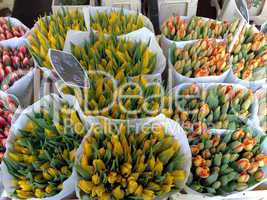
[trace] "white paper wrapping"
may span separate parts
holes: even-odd
[[[127,34],[126,35],[118,36],[118,38],[124,38],[127,40],[135,41],[137,42],[141,41],[147,44],[150,40],[149,46],[148,48],[154,53],[156,53],[157,57],[157,61],[156,66],[154,70],[151,75],[153,75],[158,76],[162,74],[165,68],[166,64],[166,58],[165,58],[161,49],[157,42],[155,35],[149,30],[146,28],[142,28],[138,30]],[[90,32],[86,32],[70,30],[67,34],[64,47],[64,51],[72,53],[71,52],[71,43],[80,46],[85,42],[83,41],[89,41],[90,39]]]
[[[44,73],[44,76],[51,79],[52,80],[57,80],[57,75],[54,73],[56,72],[54,72],[49,69],[45,67],[47,66],[41,66],[39,62],[36,60],[34,56],[33,55],[33,60],[36,67],[40,68]],[[28,45],[31,45],[28,40],[28,36],[34,33],[34,29],[38,27],[39,26],[36,22],[34,25],[25,35],[26,40]],[[48,17],[42,17],[42,19],[43,19],[47,18],[49,21],[50,17],[51,16],[46,16]],[[61,10],[57,12],[62,12]]]
[[[84,16],[87,29],[88,30],[90,30],[90,16],[93,17],[98,13],[104,13],[102,12],[109,13],[112,11],[116,11],[120,12],[121,10],[121,8],[109,7],[105,7],[103,6],[99,7],[89,6],[83,8]],[[138,12],[132,10],[124,9],[123,10],[126,16],[127,15],[134,14],[138,14],[144,18],[144,22],[145,26],[146,27],[154,33],[154,30],[152,22],[145,16]]]
[[[217,76],[206,76],[194,78],[191,78],[184,76],[177,72],[175,68],[170,59],[171,49],[169,49],[168,64],[169,74],[171,74],[171,77],[169,77],[170,81],[169,82],[168,89],[170,89],[182,83],[220,83],[225,81],[225,80],[229,75],[231,69],[230,68],[222,74]],[[188,41],[175,43],[176,47],[178,48],[182,48],[187,44],[192,44],[196,42],[198,40],[194,40],[192,41]],[[215,40],[218,42],[223,42],[223,40]]]
[[[57,104],[59,104],[63,102],[63,100],[56,95],[55,94],[51,94],[42,98],[42,99],[25,109],[18,118],[14,124],[13,123],[10,132],[11,130],[11,132],[7,140],[6,152],[7,152],[12,148],[12,142],[19,133],[19,130],[25,127],[26,124],[29,120],[27,116],[27,115],[32,116],[34,115],[33,111],[37,112],[40,108],[40,106],[44,106],[44,107],[48,108],[49,106],[53,101],[55,99]],[[42,199],[47,200],[58,200],[68,196],[73,193],[75,189],[74,186],[74,175],[72,172],[72,175],[67,179],[63,182],[63,189],[56,195],[50,197],[44,198]],[[18,199],[12,196],[13,191],[14,193],[15,188],[13,184],[14,178],[8,171],[6,166],[4,162],[1,163],[2,179],[6,181],[3,182],[4,188],[8,196],[9,197],[13,199]],[[77,100],[76,102],[73,98],[69,97],[70,98],[66,99],[69,105],[73,105],[78,112],[79,116],[84,123],[86,128],[87,127],[87,123],[85,119],[85,118],[77,105]],[[37,198],[33,198],[30,200],[37,200]],[[5,153],[4,157],[7,157],[6,153]]]
[[[265,174],[265,178],[261,181],[254,185],[240,192],[236,191],[228,195],[227,194],[227,199],[235,199],[235,198],[231,196],[234,196],[236,197],[237,194],[241,196],[242,196],[242,193],[246,191],[250,191],[254,189],[258,186],[267,181],[267,166],[266,166],[262,168]],[[208,196],[213,196],[215,195],[204,193],[200,193],[192,189],[186,185],[185,187],[185,191],[189,194],[193,194],[207,197]],[[229,130],[217,129],[211,129],[211,133],[214,135],[228,134],[226,133],[229,132]],[[252,128],[254,136],[261,135],[266,135],[255,126],[250,126],[250,128]],[[261,149],[263,153],[263,154],[267,155],[267,141],[266,137],[264,141],[262,144]],[[220,198],[217,194],[216,198]],[[221,197],[222,200],[224,198],[222,197]],[[232,132],[231,130],[230,132]]]
[[[263,132],[265,132],[262,128],[260,123],[259,114],[258,116],[259,110],[259,105],[260,107],[259,103],[260,99],[259,98],[261,93],[265,93],[266,96],[267,92],[267,84],[262,85],[262,88],[258,89],[255,93],[255,99],[256,109],[255,109],[257,114],[255,120],[252,122],[250,122],[252,126],[253,122],[255,126],[258,127],[259,130]],[[266,110],[267,112],[267,108],[265,108]]]
[[[257,110],[258,106],[256,100],[255,102],[256,98],[254,94],[253,97],[253,102],[250,108],[250,113],[247,119],[248,121],[245,123],[255,123],[257,118]],[[239,88],[241,88],[247,91],[249,89],[239,84],[221,83],[198,83],[196,84],[202,88],[207,89],[211,88],[215,86],[222,85],[229,85],[233,86],[234,89]],[[185,84],[180,84],[180,85],[169,90],[168,93],[171,94],[179,95],[182,89],[184,89],[193,84],[191,83],[183,83]]]
[[[137,128],[134,130],[141,130],[142,128],[143,127],[148,126],[151,124],[160,124],[166,127],[167,133],[170,134],[174,135],[175,139],[179,141],[181,146],[180,150],[185,157],[185,162],[182,168],[186,171],[186,177],[183,183],[181,183],[181,188],[183,188],[188,178],[190,172],[192,156],[191,155],[191,150],[189,146],[187,138],[183,130],[178,123],[168,118],[167,118],[163,115],[159,115],[153,118],[134,119],[126,120],[115,120],[104,117],[88,117],[87,120],[88,124],[94,124],[92,123],[101,124],[100,120],[101,121],[105,120],[103,121],[113,124],[119,124],[123,122],[132,127],[133,127]],[[76,195],[80,200],[80,191],[78,185],[77,185],[80,178],[76,170],[74,168],[74,175],[75,185]],[[86,138],[90,136],[90,130],[84,138],[82,143],[77,151],[76,163],[80,160],[82,154],[83,148],[83,144]],[[164,199],[167,197],[165,196],[161,198],[158,199]],[[169,194],[172,195],[173,193]]]

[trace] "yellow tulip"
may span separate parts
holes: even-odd
[[[124,198],[124,191],[119,187],[121,186],[117,186],[116,188],[112,190],[112,195],[116,198],[114,199],[118,199],[119,200]]]
[[[100,178],[98,174],[94,174],[92,177],[92,182],[94,185],[98,185],[100,182]]]
[[[135,181],[131,180],[132,181],[129,181],[127,188],[127,192],[130,194],[136,193],[134,192],[136,191],[138,187],[138,183]]]
[[[91,181],[87,181],[82,179],[83,180],[80,180],[78,185],[81,190],[86,193],[90,194],[92,190],[93,186],[93,183]]]

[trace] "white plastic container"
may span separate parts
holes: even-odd
[[[174,15],[182,16],[186,16],[191,17],[196,15],[197,10],[198,0],[158,0],[158,5],[159,21],[160,27],[163,23],[163,22],[171,16]]]
[[[101,2],[101,6],[107,6],[112,7],[125,8],[130,10],[134,10],[140,12],[141,12],[141,0],[102,0]]]
[[[52,12],[55,13],[62,9],[62,8],[70,10],[70,11],[74,10],[78,10],[82,12],[83,8],[87,6],[89,5],[61,5],[60,2],[60,0],[53,0],[52,5]],[[95,4],[95,0],[89,0],[89,4],[90,5],[94,6]]]
[[[236,4],[235,0],[222,0],[222,9],[220,6],[218,0],[211,0],[211,5],[216,8],[217,12],[217,18],[228,21],[232,21],[236,16],[239,17],[240,17],[238,13]],[[267,19],[267,0],[261,0],[261,2],[257,7],[253,7],[253,5],[250,7],[248,7],[249,15],[249,20],[254,22],[256,25],[260,25],[264,23]]]

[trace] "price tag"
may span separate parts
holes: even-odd
[[[49,50],[48,54],[52,65],[58,75],[67,85],[77,87],[89,87],[89,83],[87,74],[83,69],[77,59],[70,53],[53,49],[49,49]]]
[[[246,21],[248,24],[249,22],[249,14],[247,4],[248,3],[244,0],[235,0],[236,4],[237,7],[240,13]]]

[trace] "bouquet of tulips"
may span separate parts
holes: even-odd
[[[229,60],[230,56],[227,52],[227,47],[226,43],[222,42],[217,42],[216,40],[208,39],[203,39],[205,40],[200,40],[186,45],[182,48],[175,46],[175,43],[171,48],[171,63],[176,71],[178,73],[184,76],[191,78],[207,76],[218,76],[222,74],[229,69]]]
[[[157,54],[152,51],[149,47],[149,43],[140,42],[136,42],[132,40],[128,40],[114,36],[114,35],[106,37],[102,34],[97,34],[90,32],[90,41],[84,41],[82,46],[71,44],[71,51],[74,56],[78,59],[83,67],[88,71],[88,75],[94,71],[102,71],[107,73],[117,80],[123,83],[128,76],[137,76],[143,74],[149,74],[153,72],[156,67],[157,61]]]
[[[235,45],[233,50],[231,54],[233,66],[234,75],[240,79],[250,81],[262,80],[267,78],[266,72],[267,68],[267,35],[261,32],[257,32],[253,31],[254,26],[250,26],[243,29],[238,39],[238,41]]]
[[[46,106],[49,99],[42,99],[37,109],[31,107],[24,111],[15,123],[21,128],[14,129],[8,143],[8,148],[3,158],[4,164],[3,168],[7,181],[5,188],[10,196],[22,199],[51,197],[61,192],[63,188],[63,184],[71,175],[75,158],[76,150],[79,146],[82,139],[86,132],[83,124],[77,112],[74,107],[66,102],[60,102],[53,98]],[[12,179],[11,184],[9,181],[11,175]]]
[[[18,40],[10,40],[6,42],[5,42],[0,45],[0,88],[5,91],[6,90],[10,88],[14,83],[16,81],[26,74],[30,69],[34,67],[33,59],[23,41],[21,39],[18,46],[16,42],[16,46],[12,45]]]
[[[266,134],[267,132],[267,88],[261,88],[263,89],[259,89],[256,93],[256,97],[258,101],[258,110],[257,117],[258,115],[259,124],[262,129]]]
[[[249,118],[254,116],[254,106],[253,108],[254,96],[252,90],[235,85],[222,84],[218,84],[210,86],[204,85],[203,86],[195,84],[186,84],[178,90],[176,94],[178,96],[173,96],[173,114],[172,118],[182,123],[184,127],[189,129],[193,127],[194,123],[201,122],[207,123],[208,127],[212,128],[221,129],[235,129],[243,126],[245,121]]]
[[[78,197],[82,199],[142,199],[151,200],[158,196],[165,195],[172,191],[181,189],[187,176],[187,171],[185,165],[191,159],[189,155],[184,153],[185,147],[177,137],[165,127],[166,123],[149,122],[144,129],[138,130],[138,128],[130,128],[127,123],[121,122],[115,125],[104,121],[101,125],[96,123],[91,125],[90,133],[83,139],[82,148],[78,151],[76,169],[78,175],[78,179],[76,183]],[[189,160],[185,160],[187,156]]]
[[[10,18],[0,17],[0,41],[10,39],[16,37],[23,37],[26,32],[27,31],[25,26],[23,25],[17,20],[13,18]]]
[[[57,84],[59,91],[64,95],[62,96],[69,95],[75,96],[78,101],[81,108],[86,115],[98,115],[103,116],[114,119],[120,119],[139,118],[155,116],[163,112],[168,112],[164,109],[167,105],[163,107],[165,101],[164,93],[164,89],[162,85],[158,82],[150,82],[142,76],[136,77],[131,80],[128,80],[127,84],[117,87],[116,83],[109,79],[108,80],[101,76],[97,75],[90,80],[90,88],[83,88],[70,87],[66,85],[59,83]]]
[[[195,16],[193,17],[187,22],[179,16],[171,16],[170,18],[163,23],[161,30],[162,34],[168,38],[168,39],[176,41],[184,41],[210,38],[221,39],[225,38],[226,35],[234,35],[235,32],[237,28],[239,22],[240,21],[236,20],[232,23],[218,21],[211,19],[205,20],[204,18]]]
[[[113,10],[102,12],[98,12],[97,10],[94,16],[90,15],[90,26],[92,29],[97,31],[101,33],[111,34],[116,35],[120,35],[129,33],[137,30],[141,28],[145,27],[145,20],[144,16],[138,13],[125,13],[124,9],[119,10],[117,10],[119,9]]]
[[[207,193],[215,195],[226,195],[238,191],[242,191],[250,187],[252,187],[266,178],[267,156],[262,150],[267,148],[262,146],[266,139],[266,135],[255,135],[253,128],[245,127],[232,131],[227,131],[221,134],[210,133],[210,132],[202,128],[202,129],[197,128],[188,134],[188,138],[192,153],[192,162],[191,173],[187,185],[194,190],[201,193]]]
[[[17,103],[13,97],[5,94],[6,93],[1,92],[0,95],[0,161],[2,161],[2,159],[6,150],[6,141],[10,133],[10,129],[12,120],[14,113],[16,110],[18,105]]]
[[[73,11],[69,11],[62,8],[62,12],[58,12],[48,17],[39,18],[34,27],[31,33],[28,37],[30,51],[40,67],[45,67],[50,68],[52,67],[50,61],[48,57],[48,49],[51,48],[61,50],[63,49],[66,35],[68,30],[78,30],[85,31],[86,29],[84,19],[82,14],[77,10]]]

